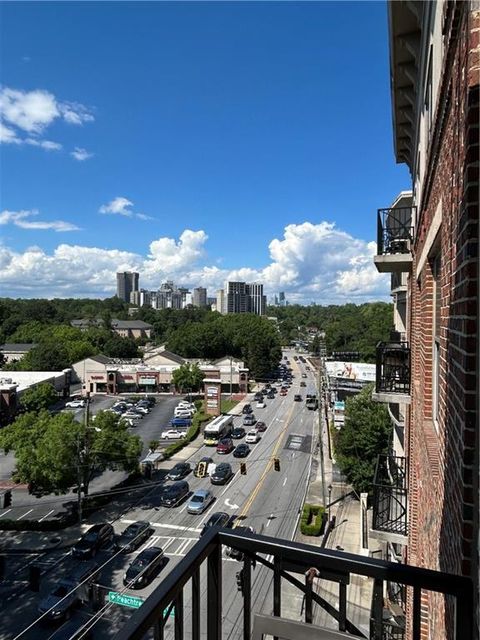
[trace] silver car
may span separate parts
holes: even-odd
[[[188,503],[187,508],[187,512],[193,514],[200,514],[211,504],[214,499],[214,497],[211,491],[207,489],[198,489],[193,495]]]

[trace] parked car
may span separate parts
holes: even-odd
[[[185,462],[176,463],[166,476],[166,479],[175,481],[180,480],[187,476],[191,472],[191,467],[190,463]]]
[[[85,400],[81,399],[76,399],[78,400],[72,400],[65,403],[65,407],[68,408],[83,408],[85,405]]]
[[[243,458],[247,457],[251,450],[247,443],[240,443],[235,449],[233,453],[233,457],[238,458]]]
[[[180,401],[182,402],[179,402],[176,408],[177,409],[187,410],[192,411],[194,414],[197,410],[194,404],[184,401]]]
[[[256,403],[256,408],[259,409],[264,408],[266,407],[266,403],[264,401],[260,401]]]
[[[161,439],[167,439],[165,440],[174,439],[178,439],[182,438],[186,436],[186,432],[185,430],[173,429],[168,429],[170,430],[163,431],[161,434]]]
[[[191,409],[187,409],[177,408],[174,411],[174,417],[177,418],[185,418],[190,419],[193,417],[194,413]]]
[[[210,528],[215,527],[219,527],[224,528],[228,527],[231,518],[229,514],[224,512],[217,512],[212,514],[204,524],[202,529],[200,533],[200,537],[204,535]]]
[[[150,409],[148,406],[141,404],[137,404],[135,407],[135,411],[138,412],[139,412],[145,415],[149,413],[150,413]]]
[[[256,444],[260,439],[260,437],[256,429],[252,430],[250,430],[247,434],[246,439],[245,437],[245,442],[250,444],[251,443]]]
[[[303,381],[300,382],[300,387],[306,387],[306,383]]]
[[[69,617],[73,609],[83,601],[88,601],[88,589],[89,583],[93,580],[99,566],[94,562],[89,562],[79,563],[75,570],[70,574],[61,580],[53,591],[40,601],[37,612],[41,615],[46,614],[46,620],[57,621]]]
[[[218,454],[227,454],[234,450],[234,445],[232,439],[229,437],[220,440],[217,445],[216,450]]]
[[[267,425],[262,421],[258,421],[255,426],[257,432],[265,432],[267,429]]]
[[[213,461],[212,457],[204,456],[196,463],[193,473],[195,477],[204,477],[200,475],[200,471],[202,468],[204,464],[205,466],[205,474],[209,466]]]
[[[93,557],[100,548],[113,544],[114,538],[114,531],[113,526],[109,523],[100,523],[92,526],[88,530],[72,548],[72,555],[80,559]]]
[[[171,485],[166,487],[160,497],[159,501],[161,506],[170,507],[174,507],[178,505],[189,493],[189,487],[188,482],[182,480],[175,482]]]
[[[216,485],[221,485],[226,484],[233,475],[232,466],[228,463],[221,463],[216,465],[215,471],[211,474],[210,478],[211,484]]]
[[[171,427],[175,429],[176,428],[181,428],[183,427],[185,431],[192,423],[192,418],[177,417],[173,418],[170,422]]]
[[[123,412],[123,417],[129,419],[138,420],[143,419],[143,413],[134,409],[130,408],[129,410],[124,413]]]
[[[203,513],[213,501],[214,497],[211,491],[207,489],[197,489],[194,493],[187,505],[187,512],[195,515]]]
[[[246,432],[244,428],[242,427],[237,427],[232,430],[230,437],[233,439],[240,439],[244,437]]]
[[[243,406],[242,413],[243,414],[247,414],[252,413],[252,408],[250,404],[246,404]]]
[[[256,421],[256,419],[254,415],[253,414],[249,414],[244,416],[243,423],[244,426],[251,426],[255,425]]]
[[[301,402],[302,400],[302,396],[299,394],[295,394],[294,397],[294,401],[299,402],[297,401]]]
[[[123,578],[123,585],[133,589],[137,589],[145,587],[159,571],[164,561],[164,553],[162,548],[158,547],[151,547],[141,552],[129,566]]]
[[[117,545],[119,549],[126,553],[133,551],[146,541],[151,536],[153,532],[149,522],[145,521],[141,521],[129,524],[117,540]]]

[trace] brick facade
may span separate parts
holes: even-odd
[[[409,539],[406,561],[410,564],[472,576],[478,598],[479,572],[478,550],[479,504],[478,417],[477,412],[479,388],[477,352],[478,322],[478,183],[480,16],[473,2],[447,2],[444,15],[444,62],[420,203],[416,203],[419,211],[410,282],[410,320],[408,329],[412,352],[412,402],[406,420],[407,454],[409,461]],[[453,638],[450,605],[440,596],[430,593],[422,599],[422,637],[436,639]],[[435,394],[434,345],[435,317],[440,317],[438,361],[438,395]],[[428,231],[441,210],[441,225],[434,241]],[[440,259],[440,269],[435,285],[434,258]],[[436,290],[439,296],[439,308],[435,306]]]

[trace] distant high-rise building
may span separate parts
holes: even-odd
[[[225,293],[224,289],[218,289],[216,293],[216,310],[220,313],[226,313],[225,304]]]
[[[194,307],[203,307],[207,306],[207,289],[202,287],[198,287],[193,289],[193,298],[192,302]]]
[[[249,311],[248,305],[247,286],[245,282],[238,282],[227,282],[225,297],[225,309],[226,313],[245,313]]]
[[[139,274],[136,272],[117,272],[117,296],[121,299],[126,302],[130,302],[130,296],[132,292],[137,292],[139,289]]]
[[[266,297],[263,293],[263,284],[254,283],[250,284],[246,284],[247,304],[247,311],[259,315],[265,315],[266,311]]]
[[[285,293],[283,292],[279,292],[278,303],[279,301],[279,306],[285,306],[286,302]]]
[[[132,291],[130,295],[130,303],[139,306],[148,306],[152,304],[151,293],[147,290],[141,289],[138,291]]]

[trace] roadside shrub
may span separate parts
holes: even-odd
[[[312,536],[317,536],[323,533],[326,521],[326,515],[324,507],[317,505],[306,504],[304,505],[300,522],[300,530],[303,535]]]

